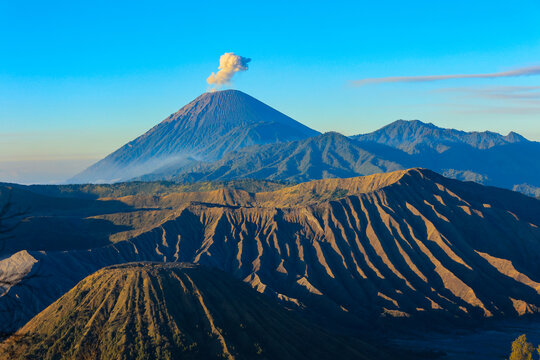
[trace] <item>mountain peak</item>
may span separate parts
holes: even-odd
[[[399,119],[385,126],[385,128],[392,127],[398,127],[396,126],[405,127],[423,127],[434,128],[438,128],[437,126],[432,123],[427,123],[417,119],[409,120]]]
[[[195,123],[198,118],[202,119],[206,121],[218,121],[234,125],[258,122],[273,109],[272,117],[278,117],[277,114],[280,114],[279,121],[286,121],[284,118],[295,121],[251,96],[241,91],[232,89],[224,90],[207,92],[202,94],[176,112],[170,115],[164,122],[172,122],[176,121],[185,122],[185,126]],[[257,114],[258,111],[263,112],[263,114]],[[263,121],[269,121],[267,118]],[[271,120],[276,122],[276,119]]]
[[[320,134],[318,132],[298,122],[247,94],[237,90],[227,90],[204,93],[145,133],[117,150],[72,179],[71,182],[112,182],[126,180],[175,164],[184,164],[195,158],[202,160],[216,160],[226,153],[247,146],[284,142],[303,139]]]
[[[506,140],[510,142],[523,142],[528,141],[525,137],[513,131],[510,131],[505,137]]]
[[[233,89],[226,89],[222,90],[219,90],[209,91],[202,94],[200,95],[202,96],[209,95],[213,95],[230,94],[236,94],[248,96],[252,97],[251,96],[239,90]]]
[[[235,97],[240,98],[252,99],[256,100],[255,98],[248,94],[239,90],[233,89],[227,89],[221,90],[210,91],[203,93],[193,100],[193,102],[199,101],[204,99],[208,99],[212,101],[226,101],[230,99]]]
[[[477,132],[479,131],[468,132],[452,129],[439,127],[431,123],[427,123],[417,120],[398,120],[372,133],[357,135],[352,138],[358,141],[374,142],[383,144],[397,148],[411,154],[421,152],[430,149],[440,153],[446,151],[453,146],[468,146],[479,149],[487,149],[496,146],[516,142],[528,141],[523,137],[515,133],[511,133],[506,136],[490,131]]]

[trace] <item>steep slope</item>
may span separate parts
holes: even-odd
[[[225,90],[203,94],[170,116],[141,136],[130,142],[90,167],[70,180],[75,183],[88,182],[110,182],[124,180],[148,173],[160,167],[175,164],[189,163],[194,159],[216,159],[226,152],[250,145],[271,143],[295,140],[317,135],[318,133],[248,95],[237,90]]]
[[[481,132],[465,132],[460,130],[440,128],[431,123],[425,123],[418,120],[407,121],[405,120],[398,120],[372,133],[356,135],[351,138],[361,142],[374,142],[397,148],[411,154],[432,150],[441,153],[456,145],[466,145],[478,149],[487,149],[496,146],[529,141],[522,136],[516,133],[512,132],[505,136],[499,134],[487,131]]]
[[[225,155],[222,159],[215,162],[199,162],[178,168],[170,168],[163,172],[157,171],[141,178],[145,180],[154,179],[164,179],[189,182],[205,180],[221,180],[245,178],[293,181],[297,182],[328,178],[348,177],[371,174],[402,169],[400,164],[386,160],[382,157],[378,157],[362,148],[354,141],[338,133],[330,132],[311,138],[285,143],[249,147]]]
[[[321,319],[363,328],[368,320],[371,327],[397,318],[436,324],[444,321],[474,321],[488,317],[506,317],[538,312],[540,301],[540,201],[511,191],[448,179],[423,168],[349,179],[332,179],[309,182],[266,193],[225,192],[201,202],[172,195],[152,200],[154,205],[178,208],[175,215],[158,226],[127,241],[86,251],[50,252],[32,252],[16,256],[23,257],[37,279],[31,278],[13,287],[0,300],[0,308],[25,305],[16,312],[0,312],[2,324],[19,323],[40,311],[90,273],[102,267],[117,263],[145,260],[170,262],[187,261],[219,268],[250,284],[259,291],[291,306],[299,307]],[[0,262],[0,271],[10,272],[6,260]],[[28,286],[36,286],[40,291],[30,291]]]
[[[385,354],[355,339],[342,339],[304,321],[294,314],[279,307],[244,284],[221,272],[189,264],[136,263],[105,268],[86,278],[65,295],[34,318],[13,337],[0,347],[1,358],[20,359],[36,358],[43,359],[261,359],[333,359],[337,356],[341,359],[385,359]]]

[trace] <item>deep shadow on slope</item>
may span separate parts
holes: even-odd
[[[62,250],[85,249],[103,246],[111,243],[109,238],[112,234],[129,230],[128,226],[118,225],[108,220],[95,218],[93,216],[114,213],[125,213],[139,210],[115,199],[99,200],[75,198],[61,198],[42,195],[32,192],[18,186],[10,186],[0,185],[0,203],[10,200],[15,210],[22,215],[9,220],[14,227],[0,252],[0,254],[10,254],[22,250]]]

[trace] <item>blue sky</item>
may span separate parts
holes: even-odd
[[[372,131],[398,119],[418,119],[441,126],[467,130],[516,131],[533,140],[540,140],[540,76],[458,79],[424,82],[373,83],[358,87],[352,81],[369,78],[494,73],[540,65],[540,1],[457,1],[332,1],[260,2],[98,1],[87,2],[59,1],[0,1],[0,181],[39,182],[61,181],[141,134],[170,114],[207,90],[206,77],[217,70],[220,54],[231,52],[251,58],[250,69],[235,76],[233,87],[250,94],[303,123],[320,131],[336,130],[348,135]]]

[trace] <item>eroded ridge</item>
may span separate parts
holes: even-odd
[[[72,278],[63,285],[44,290],[42,302],[36,304],[32,315],[54,300],[54,296],[95,269],[115,263],[141,260],[193,262],[219,268],[250,284],[253,288],[286,304],[356,324],[365,323],[366,319],[443,317],[450,319],[464,319],[521,315],[538,311],[540,274],[540,202],[514,192],[448,179],[426,169],[412,169],[393,173],[358,178],[315,181],[268,193],[248,194],[250,204],[191,202],[181,207],[173,217],[129,240],[97,249],[62,253],[31,253],[43,272],[58,273],[72,271]],[[28,296],[22,288],[10,289],[11,296]],[[295,206],[282,206],[290,203],[297,201]],[[335,194],[336,189],[349,191]]]

